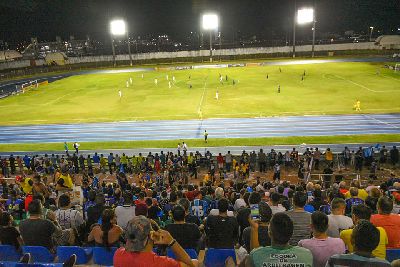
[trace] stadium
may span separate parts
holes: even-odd
[[[78,4],[81,15],[67,10],[74,4],[29,4],[0,4],[0,9],[12,20],[28,14],[38,20],[17,33],[12,25],[0,35],[0,67],[0,223],[0,266],[230,266],[400,266],[400,181],[399,177],[400,113],[400,32],[392,15],[398,4],[368,2],[363,10],[356,11],[363,23],[356,22],[349,13],[337,14],[348,5],[344,3],[326,4],[298,0],[284,6],[290,10],[289,30],[275,23],[276,16],[253,15],[260,9],[283,15],[287,12],[267,1],[245,10],[239,3],[226,6],[197,0],[170,13],[190,12],[195,16],[181,16],[184,23],[177,25],[172,18],[156,10],[156,3],[93,4],[86,0]],[[137,19],[149,12],[149,25],[135,20],[122,9],[138,7]],[[91,9],[107,13],[107,19],[100,18],[105,34],[89,25],[99,20]],[[373,24],[366,26],[368,12],[378,8],[385,10]],[[85,30],[86,39],[56,37],[56,41],[46,41],[55,33],[64,36],[74,31],[80,37]],[[233,23],[232,11],[249,19],[247,23]],[[69,22],[59,27],[51,24],[59,19],[59,15]],[[336,16],[344,21],[333,27],[328,21]],[[41,18],[42,10],[50,10],[48,18]],[[163,19],[164,26],[154,22],[157,16]],[[169,11],[167,4],[158,4]],[[273,25],[265,28],[262,23]]]

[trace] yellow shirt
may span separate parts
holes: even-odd
[[[382,259],[386,259],[386,247],[388,243],[388,238],[385,230],[381,227],[377,227],[380,233],[380,239],[379,243],[377,247],[372,253],[373,256]],[[351,243],[351,237],[353,229],[347,229],[349,230],[344,230],[340,232],[340,237],[344,242],[349,252],[350,253],[354,252],[354,249],[352,244]]]
[[[333,153],[330,151],[326,151],[326,152],[325,156],[327,161],[332,161],[333,159]]]
[[[71,176],[68,173],[66,176],[62,174],[61,174],[59,178],[62,178],[64,181],[64,186],[65,186],[71,189],[73,188],[73,184]]]
[[[368,194],[365,189],[359,189],[358,191],[358,195],[357,197],[363,200],[364,202],[368,196]],[[346,191],[345,198],[347,199],[351,198],[350,191],[348,191],[347,193]]]
[[[22,183],[21,184],[23,190],[25,194],[32,194],[32,187],[34,186],[29,185],[29,181],[33,179],[30,178],[25,178],[24,182]]]

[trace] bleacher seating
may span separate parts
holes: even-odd
[[[3,261],[18,261],[22,255],[16,250],[14,246],[8,245],[0,245],[0,259]]]
[[[390,262],[391,262],[397,259],[400,259],[400,249],[387,249],[386,252],[386,259]]]
[[[86,264],[91,259],[93,250],[92,248],[84,248],[76,246],[59,246],[57,249],[57,254],[58,262],[62,263],[69,259],[71,255],[75,254],[77,257],[76,264]]]
[[[197,259],[198,257],[198,255],[195,249],[185,249],[185,250],[192,260],[193,259]],[[176,257],[172,250],[171,249],[167,249],[167,256],[171,258],[176,259]]]
[[[94,247],[93,250],[93,261],[95,264],[108,266],[112,266],[113,264],[113,257],[117,249],[116,247],[113,247],[108,250],[107,248],[103,247]]]
[[[32,261],[36,263],[53,263],[55,258],[55,254],[54,256],[47,248],[39,246],[23,246],[22,249],[23,253],[30,253]]]
[[[210,248],[206,250],[204,262],[205,267],[223,267],[225,266],[225,262],[227,258],[232,257],[235,262],[236,262],[236,254],[234,249],[218,249]]]

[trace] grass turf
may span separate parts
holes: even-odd
[[[334,144],[369,143],[400,142],[400,135],[390,134],[379,134],[375,135],[355,135],[333,136],[291,137],[255,138],[243,138],[221,139],[209,139],[207,144],[201,139],[185,139],[185,141],[191,149],[195,147],[239,146],[260,146],[283,145],[298,145],[304,143],[308,145],[315,144]],[[144,148],[175,148],[177,143],[183,140],[159,140],[157,141],[129,141],[93,142],[82,142],[79,149],[83,150],[125,149]],[[63,143],[33,143],[31,144],[0,144],[0,152],[35,151],[63,151],[64,149]]]
[[[360,99],[363,113],[379,113],[400,112],[398,101],[400,97],[400,77],[392,71],[380,68],[383,64],[369,63],[328,63],[318,64],[280,66],[282,73],[277,66],[169,71],[145,72],[143,80],[140,73],[95,74],[75,76],[63,79],[37,89],[33,89],[24,94],[0,100],[1,115],[0,125],[40,124],[135,120],[192,119],[199,118],[200,109],[203,118],[246,117],[316,114],[346,114],[353,113],[352,107],[356,99]],[[171,79],[175,75],[176,81],[169,90],[166,75]],[[132,76],[134,84],[126,89],[126,82]],[[223,75],[224,81],[222,85],[219,81],[219,72]],[[124,93],[121,101],[118,95],[119,88]],[[217,89],[219,93],[219,100],[214,100]],[[303,82],[301,78],[305,69],[306,75]],[[378,67],[381,71],[380,75],[375,75]],[[154,78],[158,78],[158,87],[154,83]],[[278,84],[281,88],[281,94],[277,93]],[[232,85],[232,78],[237,82]],[[227,74],[228,81],[224,80]],[[192,89],[188,88],[192,83]]]

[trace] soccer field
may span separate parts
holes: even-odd
[[[400,112],[400,75],[390,70],[382,68],[383,64],[371,63],[327,63],[319,64],[205,69],[104,74],[92,74],[72,76],[29,91],[24,94],[16,95],[0,100],[1,115],[0,125],[63,123],[138,120],[186,119],[239,117],[254,117],[287,115],[346,114],[354,113],[353,106],[358,98],[361,102],[361,111],[365,113],[383,113]],[[132,85],[125,87],[130,77],[133,81]],[[224,79],[221,85],[219,77],[220,73]],[[122,98],[119,97],[119,89],[122,93]],[[219,98],[215,99],[217,89]],[[279,84],[281,92],[277,92]],[[306,74],[302,81],[304,70]],[[167,85],[170,80],[171,88]],[[155,86],[155,79],[159,81]],[[174,75],[175,82],[171,81]],[[379,68],[380,74],[376,73]]]

